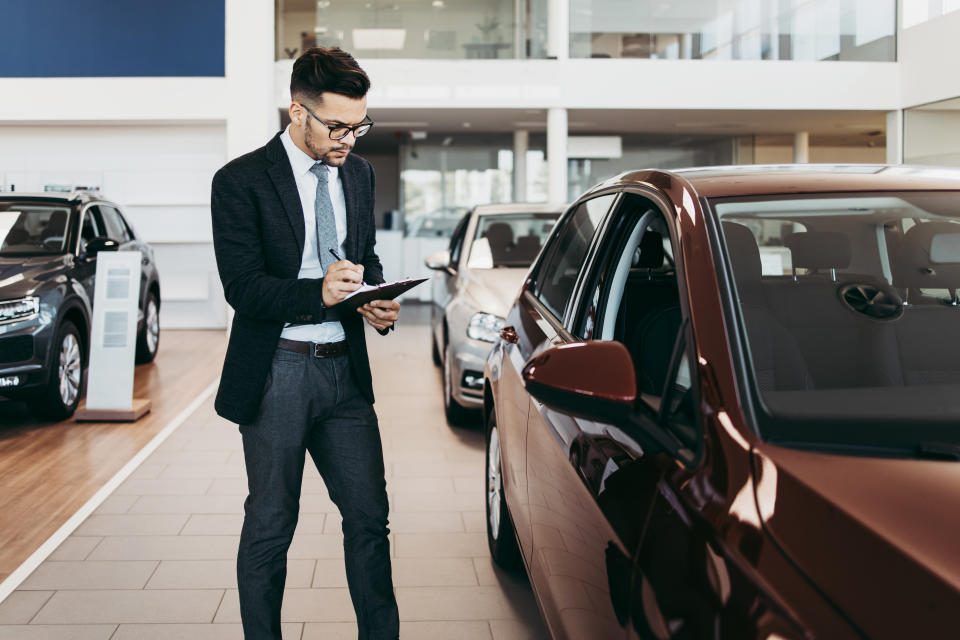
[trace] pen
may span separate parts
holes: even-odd
[[[334,258],[338,261],[341,261],[342,259],[338,254],[333,248],[329,248],[329,251]]]

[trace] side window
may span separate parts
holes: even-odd
[[[108,237],[121,243],[128,242],[132,239],[127,228],[118,211],[112,207],[104,205],[99,206]]]
[[[99,214],[99,207],[94,206],[87,209],[84,215],[81,228],[81,251],[84,250],[87,242],[97,237],[105,236]]]
[[[451,265],[456,265],[459,263],[466,231],[471,214],[467,213],[460,221],[452,234],[450,244],[448,249],[451,257]]]
[[[566,218],[562,227],[553,238],[537,274],[537,282],[535,294],[543,304],[559,319],[563,318],[565,308],[572,295],[578,276],[583,265],[589,248],[599,225],[615,197],[615,193],[592,199],[580,204],[572,214]]]
[[[638,395],[651,410],[663,416],[665,426],[688,444],[695,439],[690,362],[687,350],[685,325],[680,303],[680,288],[674,261],[675,253],[665,216],[653,202],[635,194],[627,194],[617,210],[602,250],[606,256],[593,275],[586,291],[587,305],[581,312],[578,335],[586,339],[615,340],[624,344],[630,353],[636,374]]]

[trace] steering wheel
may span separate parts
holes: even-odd
[[[838,290],[838,294],[843,305],[852,311],[880,321],[892,321],[898,319],[903,313],[903,301],[898,292],[892,287],[886,284],[876,283],[863,283],[853,282],[841,285]]]

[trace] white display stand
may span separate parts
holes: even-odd
[[[86,406],[75,413],[75,421],[135,421],[150,410],[150,400],[133,400],[134,373],[141,255],[140,251],[122,251],[97,253],[97,260]]]

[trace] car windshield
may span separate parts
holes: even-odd
[[[0,202],[0,256],[45,255],[54,255],[64,253],[66,245],[68,224],[70,213],[70,207],[47,204],[16,202]]]
[[[559,217],[559,213],[519,213],[515,214],[496,214],[479,216],[468,259],[468,269],[487,269],[499,267],[529,267],[533,261]]]
[[[837,194],[719,199],[710,202],[718,217],[727,259],[734,277],[736,307],[746,338],[744,342],[751,382],[759,401],[756,413],[763,436],[784,443],[865,448],[881,451],[946,452],[947,457],[960,457],[960,248],[960,194],[946,191],[862,194]]]

